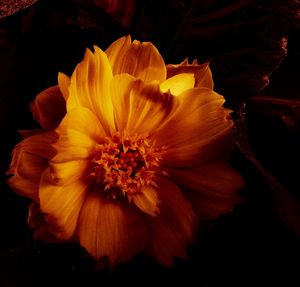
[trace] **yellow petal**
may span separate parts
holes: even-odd
[[[105,256],[109,258],[111,266],[118,262],[128,260],[143,249],[147,235],[146,228],[143,218],[132,206],[125,202],[120,203],[112,200],[106,200],[102,198],[99,192],[91,192],[88,196],[81,211],[78,230],[80,243],[91,255],[97,259],[100,259]]]
[[[8,179],[8,183],[14,191],[24,196],[31,198],[36,201],[38,201],[38,189],[41,175],[48,166],[48,161],[54,156],[55,152],[51,145],[57,138],[55,133],[51,132],[38,135],[32,136],[24,140],[16,146],[13,152],[12,157],[12,161],[9,169],[7,173],[14,176]]]
[[[135,78],[127,74],[121,74],[114,77],[112,81],[111,88],[111,94],[114,110],[115,126],[118,131],[124,131],[127,127],[130,109],[130,96],[131,98],[130,92],[135,82]]]
[[[160,178],[157,183],[159,187],[157,191],[158,195],[161,200],[160,215],[156,217],[148,217],[149,229],[149,244],[147,247],[146,252],[162,264],[168,266],[172,266],[174,257],[186,258],[186,249],[189,244],[195,240],[197,228],[197,220],[190,204],[183,196],[181,192],[176,185],[165,179]]]
[[[176,110],[161,127],[157,132],[155,138],[158,145],[166,146],[166,148],[163,160],[164,164],[172,166],[193,166],[213,159],[222,156],[227,156],[231,150],[232,146],[232,139],[231,130],[233,123],[228,117],[229,111],[223,108],[224,98],[209,89],[202,88],[188,90],[176,98],[179,106]]]
[[[63,162],[58,162],[56,157],[52,161],[50,161],[50,166],[51,172],[53,179],[57,185],[62,185],[69,184],[73,182],[78,180],[86,175],[88,167],[89,167],[90,161],[85,159],[79,160],[71,160]]]
[[[55,147],[57,150],[57,155],[53,158],[52,163],[57,163],[76,160],[83,160],[88,159],[93,152],[96,144],[102,142],[105,135],[104,130],[99,122],[98,118],[88,109],[83,107],[78,107],[69,111],[64,118],[60,125],[57,129],[59,135],[59,139],[55,145]]]
[[[69,96],[67,102],[67,111],[77,107],[84,107],[90,109],[100,121],[107,134],[109,134],[114,128],[113,109],[109,92],[112,75],[110,64],[105,53],[97,47],[95,46],[95,52],[93,53],[87,49],[83,61],[79,64],[77,66],[71,77],[71,81],[69,89]]]
[[[176,96],[180,94],[186,90],[192,88],[194,88],[195,80],[194,74],[190,73],[183,73],[176,75],[169,78],[160,84],[160,88],[163,93],[170,91],[172,95]]]
[[[188,63],[187,58],[186,60],[179,64],[175,65],[169,64],[171,65],[167,65],[167,78],[170,78],[176,75],[183,73],[193,73],[195,77],[195,87],[203,87],[211,89],[213,89],[214,85],[213,83],[212,74],[208,63],[203,64],[199,65],[198,66],[197,61],[195,61],[191,64]]]
[[[70,78],[68,76],[63,73],[59,72],[58,75],[58,80],[59,88],[65,100],[66,102],[69,96],[69,94]]]
[[[168,175],[180,184],[186,186],[189,190],[186,195],[189,199],[198,218],[202,220],[215,218],[221,214],[231,211],[233,207],[240,199],[240,198],[237,192],[245,185],[243,178],[226,161],[216,161],[194,169],[167,169]]]
[[[135,39],[132,43],[130,36],[126,36],[128,37],[123,37],[114,42],[106,51],[108,57],[112,67],[113,73],[115,75],[123,73],[127,73],[137,78],[142,80],[147,83],[156,80],[162,83],[166,78],[166,69],[164,61],[159,52],[153,44],[149,42],[145,42],[141,43]]]
[[[66,103],[64,99],[58,86],[54,86],[56,87],[51,87],[45,90],[38,94],[34,101],[31,105],[31,110],[35,119],[44,129],[48,130],[52,130],[56,128],[59,124],[64,116],[66,112]]]
[[[53,145],[57,152],[56,156],[52,160],[52,162],[63,162],[75,160],[79,160],[88,159],[93,153],[95,149],[96,143],[89,137],[75,130],[69,129],[60,134],[59,140]]]
[[[86,184],[79,180],[63,186],[57,186],[53,181],[49,167],[42,175],[40,186],[40,205],[41,211],[47,215],[47,220],[48,224],[53,225],[52,229],[56,229],[56,237],[62,240],[67,240],[71,238],[76,230],[78,217],[86,196],[87,188]]]
[[[94,151],[96,143],[89,137],[75,130],[68,129],[62,134],[57,142],[54,146],[58,153],[54,156],[50,162],[50,166],[53,178],[57,184],[62,185],[84,177]]]
[[[86,175],[86,171],[90,163],[90,159],[94,152],[97,143],[102,143],[105,133],[98,119],[89,109],[81,107],[77,107],[68,112],[57,129],[59,135],[59,139],[54,146],[58,152],[51,160],[50,165],[53,178],[58,185],[70,184],[70,183],[79,179]]]
[[[66,115],[61,123],[57,129],[58,133],[62,133],[70,129],[75,130],[81,133],[86,135],[95,141],[100,142],[106,135],[104,129],[98,119],[89,109],[81,107],[77,107],[69,111]]]
[[[131,198],[131,199],[139,209],[140,209],[144,212],[152,216],[157,216],[159,213],[159,199],[157,195],[157,193],[154,187],[150,186],[144,186],[141,191],[141,193],[134,194]]]
[[[173,97],[168,94],[162,94],[159,87],[158,83],[146,84],[139,80],[134,80],[134,78],[125,74],[122,74],[115,76],[112,82],[111,91],[114,108],[117,131],[126,132],[133,134],[136,133],[140,134],[154,132],[157,127],[162,125],[162,124],[169,115],[171,110],[173,109]]]

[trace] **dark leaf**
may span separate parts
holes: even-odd
[[[139,6],[134,29],[137,35],[141,33],[143,38],[152,40],[161,47],[169,62],[178,62],[187,57],[191,59],[196,58],[201,61],[211,61],[216,89],[227,97],[234,97],[239,98],[254,95],[268,84],[270,74],[280,63],[286,55],[286,46],[288,34],[300,24],[299,13],[300,4],[298,0],[280,0],[272,1],[268,0],[260,1],[256,0],[222,1],[207,0],[197,1],[180,0],[182,1],[145,1]]]
[[[249,141],[247,124],[245,104],[242,104],[237,112],[238,115],[235,124],[235,141],[237,146],[241,152],[246,158],[254,167],[261,177],[265,184],[267,194],[266,194],[268,203],[269,205],[277,215],[280,220],[288,226],[300,237],[300,203],[278,180],[278,179],[265,169],[265,168],[257,158],[250,145]]]
[[[89,33],[90,37],[93,36],[97,39],[101,38],[103,47],[103,42],[110,43],[117,37],[123,36],[124,34],[128,34],[127,28],[123,26],[124,22],[127,26],[127,21],[129,24],[131,19],[125,19],[129,14],[118,14],[119,10],[124,9],[124,8],[121,2],[118,2],[119,4],[115,10],[109,11],[109,8],[105,11],[106,5],[110,1],[97,1],[89,0],[85,1],[81,0],[75,0],[76,5],[78,13],[78,23],[81,28],[87,29],[87,34],[90,30],[93,33]],[[130,8],[125,10],[129,13],[134,13],[134,5],[131,12]],[[129,1],[129,4],[134,3],[133,1]],[[109,12],[113,13],[110,16]]]
[[[27,8],[39,0],[1,0],[0,3],[0,18],[6,17],[11,15],[19,11]]]

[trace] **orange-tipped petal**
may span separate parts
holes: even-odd
[[[46,130],[52,130],[56,128],[59,124],[64,116],[66,112],[66,103],[64,99],[58,86],[54,86],[56,87],[51,87],[45,90],[38,94],[34,101],[31,105],[31,110],[36,121]]]
[[[108,257],[111,265],[115,265],[117,262],[126,261],[138,253],[143,249],[147,235],[146,226],[142,217],[132,206],[125,202],[120,203],[112,200],[105,200],[99,193],[99,191],[94,191],[89,194],[85,202],[80,215],[78,230],[80,244],[95,258],[99,260],[104,257]]]
[[[84,107],[90,109],[98,118],[108,135],[114,128],[113,110],[110,95],[110,83],[112,79],[112,73],[110,64],[105,53],[97,47],[95,46],[95,52],[93,53],[87,49],[83,60],[80,64],[79,63],[71,77],[71,81],[69,89],[69,96],[67,102],[67,111],[77,107]]]
[[[70,78],[68,76],[63,73],[59,72],[58,75],[58,82],[59,88],[65,100],[66,102],[69,96],[69,94]]]
[[[178,101],[178,107],[165,123],[157,132],[155,136],[158,145],[166,146],[163,163],[169,166],[178,166],[182,167],[198,165],[215,158],[228,156],[231,151],[232,145],[232,139],[231,130],[233,123],[229,118],[229,110],[223,108],[224,98],[211,90],[204,88],[198,88],[186,91],[176,98]]]
[[[177,186],[166,179],[160,178],[158,182],[157,181],[158,187],[157,193],[161,201],[160,210],[160,215],[156,217],[148,217],[149,229],[149,244],[146,249],[147,253],[155,258],[157,261],[166,266],[172,266],[174,257],[186,258],[186,249],[189,244],[195,240],[197,228],[197,219],[189,202],[185,199]]]
[[[79,180],[67,185],[61,186],[56,185],[53,180],[49,167],[43,174],[41,180],[39,189],[40,203],[40,208],[43,213],[47,215],[46,221],[50,226],[53,225],[56,229],[55,236],[61,240],[69,240],[73,236],[77,226],[77,221],[80,211],[85,199],[88,186],[83,182]]]
[[[31,198],[38,203],[39,198],[38,194],[40,178],[42,174],[48,165],[48,161],[55,155],[55,151],[51,145],[57,138],[56,134],[52,132],[32,136],[24,140],[16,146],[13,152],[11,165],[7,173],[13,175],[12,177],[8,179],[8,183],[14,191],[24,196]]]
[[[146,85],[141,80],[134,80],[134,78],[125,74],[121,74],[116,76],[115,76],[112,82],[111,91],[114,108],[116,126],[118,131],[122,132],[143,134],[146,133],[153,133],[157,127],[161,126],[172,110],[174,101],[172,96],[169,94],[163,94],[160,90],[158,82]]]
[[[132,42],[130,36],[126,36],[128,37],[123,37],[114,42],[106,51],[108,57],[112,67],[113,73],[115,75],[123,73],[127,73],[137,78],[142,80],[147,83],[155,80],[159,82],[163,82],[166,78],[166,69],[164,61],[159,52],[153,44],[149,42],[144,42],[142,43],[136,40]]]
[[[194,169],[167,169],[169,175],[181,185],[186,187],[189,189],[185,194],[190,201],[196,214],[199,219],[213,219],[222,214],[231,211],[234,205],[241,200],[237,192],[246,184],[238,172],[233,169],[227,161],[216,161]]]
[[[167,78],[170,78],[183,73],[191,73],[194,75],[195,79],[195,87],[203,87],[211,89],[213,89],[214,85],[212,77],[212,74],[210,69],[208,63],[198,65],[196,61],[195,61],[191,64],[188,63],[187,59],[182,62],[182,63],[175,65],[169,64],[171,65],[167,65]]]
[[[131,198],[131,199],[139,209],[148,214],[152,216],[156,216],[160,213],[159,206],[160,201],[159,199],[155,188],[151,186],[144,186],[141,191],[140,193],[134,194]]]

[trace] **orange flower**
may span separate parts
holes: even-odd
[[[117,40],[105,52],[94,46],[94,53],[87,49],[83,61],[78,65],[70,78],[60,73],[58,77],[58,86],[50,88],[38,95],[31,107],[34,116],[44,130],[23,133],[26,138],[15,148],[9,173],[13,175],[9,180],[9,184],[16,192],[33,200],[30,209],[29,223],[36,228],[35,238],[53,241],[77,241],[97,260],[105,258],[110,266],[129,259],[142,250],[166,266],[172,265],[174,257],[186,258],[186,248],[195,238],[199,220],[216,218],[220,214],[230,211],[238,199],[237,190],[243,186],[243,181],[237,172],[232,169],[228,163],[232,147],[232,121],[229,116],[230,111],[222,107],[225,99],[213,91],[213,82],[208,65],[189,64],[187,60],[177,65],[166,65],[158,51],[151,43],[132,41],[129,36]]]

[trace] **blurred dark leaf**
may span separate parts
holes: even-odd
[[[288,226],[300,237],[300,202],[279,182],[278,178],[275,177],[269,172],[266,169],[259,160],[258,160],[249,143],[249,136],[247,125],[246,106],[245,104],[241,104],[237,112],[237,119],[235,123],[235,133],[234,133],[236,145],[249,162],[253,165],[255,169],[260,175],[262,179],[265,184],[265,188],[267,192],[267,202],[269,206],[276,214],[279,219]]]
[[[0,18],[6,17],[11,15],[19,11],[27,8],[39,0],[0,0]]]
[[[118,12],[121,9],[130,13],[130,9],[123,9],[127,7],[127,2],[123,2],[117,1],[122,6],[117,6],[116,11],[105,11],[106,7],[105,4],[114,1],[80,0],[75,0],[78,16],[78,24],[83,30],[84,28],[84,33],[87,37],[87,41],[91,44],[97,44],[103,48],[109,44],[117,38],[129,34],[127,27],[127,22],[131,20],[131,19],[122,18],[124,15],[127,16],[127,14],[123,14],[119,15]],[[129,5],[130,3],[133,1],[129,1]]]
[[[255,112],[262,114],[267,117],[273,117],[278,119],[290,133],[296,134],[300,134],[300,97],[297,99],[278,98],[267,96],[261,95],[253,97],[250,101],[251,105],[255,105]]]
[[[106,21],[115,26],[127,28],[131,25],[135,12],[135,0],[129,0],[125,1],[119,0],[75,0],[77,6],[78,12],[78,21],[79,25],[83,28],[93,27],[97,27],[101,29],[106,25]],[[111,27],[106,27],[111,33]]]
[[[217,91],[223,94],[228,98],[234,97],[238,98],[252,96],[262,89],[268,84],[270,74],[280,63],[286,55],[286,44],[289,33],[299,26],[300,21],[299,16],[300,2],[296,0],[262,0],[231,0],[223,1],[205,0],[199,1],[195,0],[161,1],[144,1],[137,6],[138,11],[133,29],[136,35],[155,42],[159,46],[169,62],[178,62],[188,56],[191,59],[196,58],[201,61],[211,61]]]

